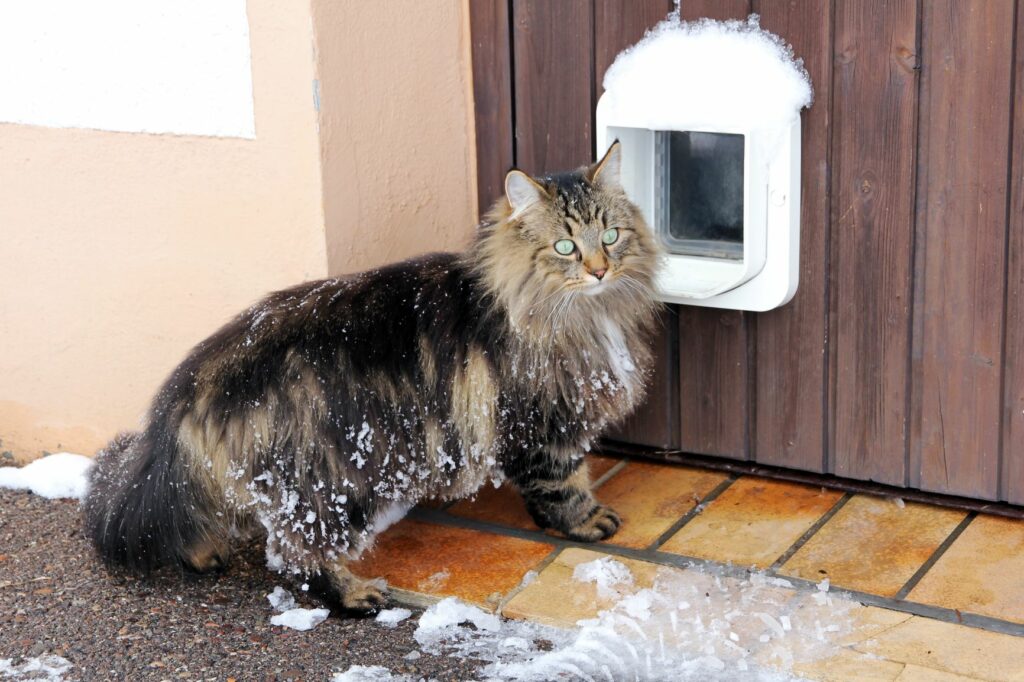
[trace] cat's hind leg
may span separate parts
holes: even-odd
[[[377,612],[388,604],[388,594],[376,581],[360,578],[351,573],[344,561],[340,560],[320,567],[319,571],[308,575],[305,579],[309,586],[309,591],[333,610],[348,615],[367,615]]]
[[[621,519],[613,509],[598,502],[591,491],[588,465],[583,458],[564,458],[541,454],[535,457],[530,465],[512,474],[512,478],[523,495],[529,512],[537,524],[543,528],[552,528],[575,540],[587,542],[596,542],[612,536],[621,525]]]

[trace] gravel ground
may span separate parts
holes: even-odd
[[[0,490],[0,659],[57,654],[73,663],[66,680],[312,680],[323,681],[355,664],[386,666],[395,672],[443,680],[472,680],[476,665],[463,659],[426,655],[410,662],[402,657],[418,648],[412,636],[418,614],[391,630],[368,620],[330,618],[311,631],[300,632],[270,625],[271,609],[265,597],[277,584],[292,590],[301,606],[319,606],[266,570],[261,549],[253,547],[235,556],[227,572],[215,577],[182,577],[175,574],[143,581],[109,574],[95,558],[80,531],[78,505],[76,501],[43,499],[30,494]]]

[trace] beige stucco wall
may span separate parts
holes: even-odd
[[[91,453],[117,430],[136,427],[160,381],[191,347],[242,308],[270,290],[330,273],[352,271],[421,251],[458,245],[470,230],[476,215],[465,0],[358,2],[248,0],[257,137],[253,140],[119,133],[0,124],[0,449],[24,460],[57,449]],[[319,120],[312,91],[318,78],[321,96]]]
[[[331,274],[353,272],[430,251],[461,249],[476,222],[475,158],[467,0],[345,2],[314,0],[317,57],[320,71],[321,135],[328,262]]]

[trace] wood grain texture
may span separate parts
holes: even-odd
[[[995,498],[998,494],[1006,228],[1006,213],[1013,48],[1013,0],[931,0],[923,5],[923,64],[918,175],[918,221],[924,222],[916,257],[924,259],[923,295],[921,356],[914,369],[921,372],[920,387],[920,441],[912,443],[913,451],[920,447],[920,486],[924,489],[974,497]]]
[[[683,306],[680,310],[680,340],[679,353],[681,429],[680,439],[681,449],[702,454],[710,454],[739,459],[748,459],[752,457],[750,433],[752,422],[753,392],[748,343],[754,343],[748,328],[751,314],[739,311],[731,311]],[[680,6],[680,17],[686,21],[705,17],[717,19],[746,18],[751,10],[748,0],[683,0]]]
[[[674,449],[679,447],[678,368],[678,317],[675,306],[665,308],[654,346],[656,357],[655,370],[645,403],[619,428],[608,436],[612,439],[659,448]],[[673,4],[668,0],[639,0],[627,2],[620,0],[594,0],[594,23],[595,95],[600,97],[603,74],[622,50],[636,43],[647,30],[666,17]]]
[[[481,216],[503,192],[504,175],[514,164],[514,142],[513,138],[510,27],[507,0],[474,0],[470,14],[470,30],[476,137],[478,207]]]
[[[686,451],[738,459],[748,459],[748,403],[749,393],[747,324],[743,312],[679,306],[679,370],[680,448]]]
[[[836,3],[833,89],[831,273],[830,334],[832,447],[830,469],[840,475],[903,486],[906,472],[908,372],[912,253],[918,64],[916,45],[917,3],[912,0]]]
[[[678,359],[678,314],[675,307],[666,306],[661,315],[661,320],[654,343],[655,361],[652,378],[645,403],[618,428],[609,434],[610,439],[662,449],[675,449],[679,448]]]
[[[802,58],[811,78],[815,100],[811,108],[802,113],[800,279],[796,295],[789,305],[758,315],[756,338],[756,395],[755,448],[758,462],[818,472],[824,471],[826,449],[825,440],[826,372],[827,255],[830,211],[829,162],[830,113],[832,62],[832,7],[815,0],[757,0],[752,9],[761,15],[761,25],[791,43],[797,56]]]
[[[1011,143],[1012,171],[1010,175],[1008,261],[1004,391],[1001,498],[1015,504],[1024,504],[1024,3],[1018,2],[1016,30],[1015,80]]]
[[[738,19],[745,19],[751,13],[751,4],[749,0],[680,0],[680,15],[682,19],[687,20],[706,18],[719,20]]]
[[[648,29],[667,17],[674,4],[669,0],[631,0],[627,2],[620,0],[594,0],[595,40],[594,58],[595,62],[595,90],[598,98],[603,91],[602,83],[604,74],[619,52],[640,40]]]
[[[528,173],[538,174],[574,168],[593,161],[592,110],[593,56],[593,8],[590,0],[514,0],[513,11],[516,142],[516,165]]]

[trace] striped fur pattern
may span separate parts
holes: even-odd
[[[158,391],[142,431],[120,436],[99,454],[85,506],[85,525],[101,557],[110,565],[144,573],[168,565],[203,571],[223,567],[234,537],[266,533],[268,567],[295,574],[340,610],[370,611],[384,603],[384,593],[373,584],[352,576],[345,564],[419,500],[471,496],[483,483],[509,478],[523,494],[535,522],[581,540],[594,541],[616,532],[620,518],[592,496],[582,455],[607,426],[624,418],[643,397],[650,361],[648,337],[656,312],[651,283],[659,249],[640,215],[618,185],[617,145],[602,162],[573,172],[533,179],[513,170],[503,197],[464,254],[434,254],[357,275],[307,283],[268,296],[195,348]],[[551,248],[560,239],[573,239],[578,249],[567,257]],[[604,245],[600,237],[611,226],[619,230],[617,243]]]

